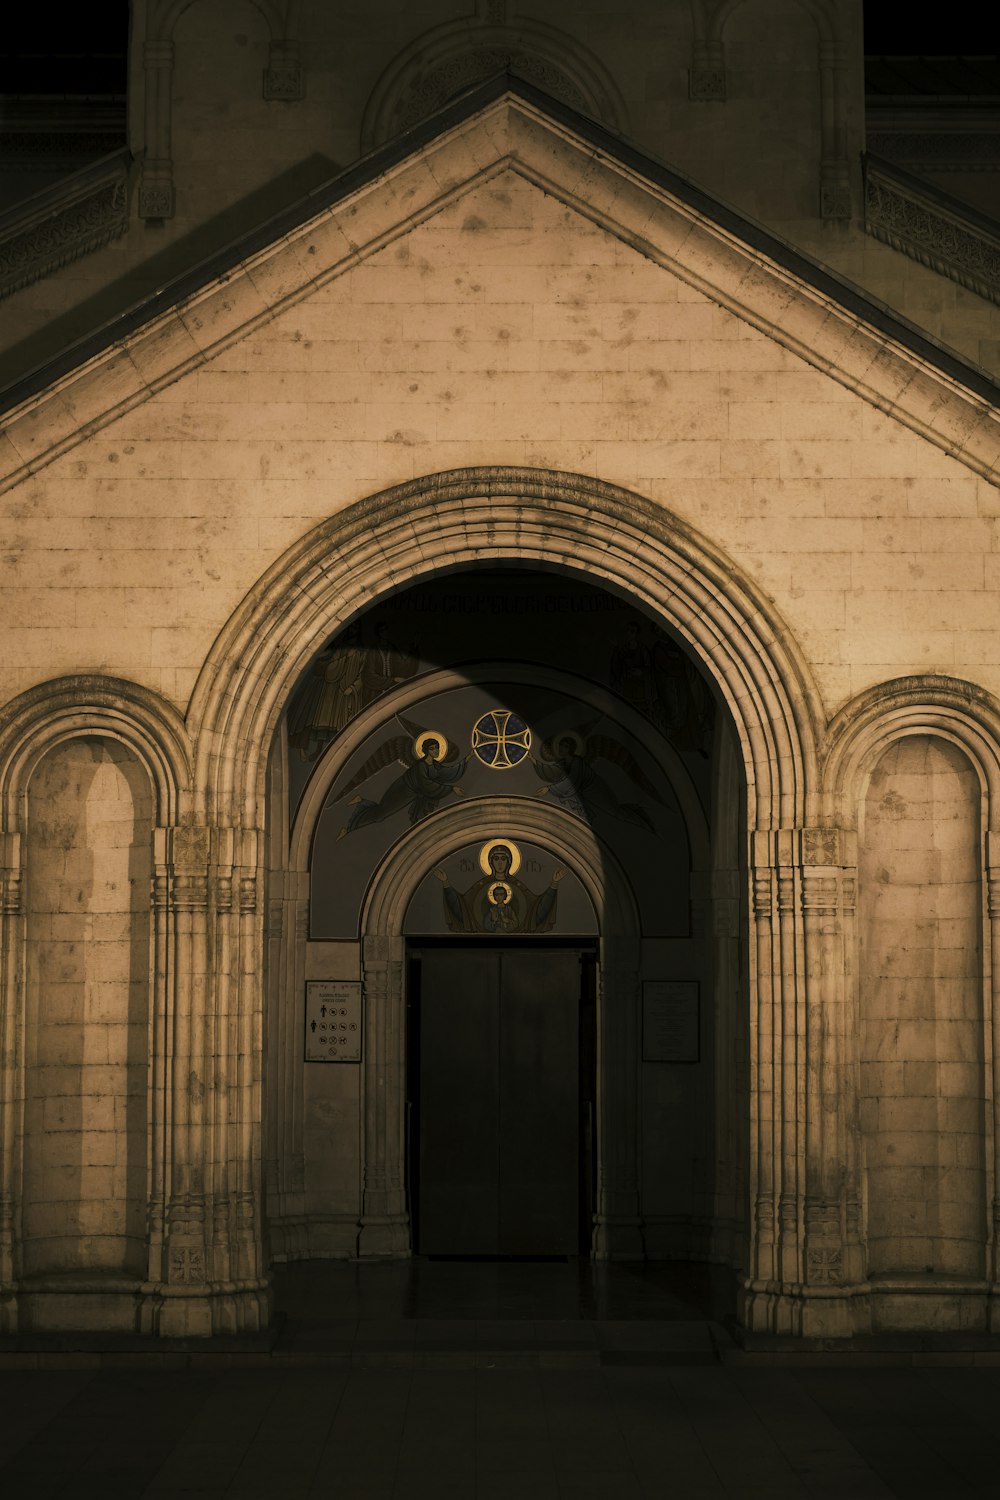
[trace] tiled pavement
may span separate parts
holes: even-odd
[[[119,1497],[334,1497],[338,1500],[638,1500],[697,1500],[708,1496],[949,1499],[1000,1496],[1000,1368],[937,1364],[770,1365],[756,1360],[730,1363],[723,1330],[702,1317],[697,1288],[624,1271],[596,1278],[572,1268],[308,1267],[290,1268],[277,1279],[287,1318],[278,1345],[251,1364],[152,1367],[141,1354],[114,1366],[84,1353],[82,1368],[0,1370],[0,1500],[115,1500]]]

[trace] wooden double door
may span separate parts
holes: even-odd
[[[593,1089],[593,957],[588,951],[536,942],[528,946],[451,945],[422,949],[412,955],[409,992],[409,1186],[416,1252],[429,1255],[480,1256],[534,1256],[574,1254],[587,1246],[591,1209]]]

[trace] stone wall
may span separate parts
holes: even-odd
[[[860,4],[839,0],[818,9],[795,0],[756,0],[739,6],[637,1],[610,11],[540,0],[526,16],[501,3],[459,7],[444,0],[414,10],[393,0],[356,7],[262,7],[245,0],[201,0],[182,9],[152,0],[137,12],[131,43],[129,135],[135,163],[130,186],[130,229],[122,238],[25,288],[6,305],[2,338],[16,372],[33,366],[306,195],[367,152],[506,65],[622,136],[874,293],[968,358],[996,370],[1000,312],[991,303],[865,236],[860,163],[864,142],[864,92]]]
[[[28,809],[27,987],[23,1189],[24,1273],[30,1275],[81,1270],[143,1277],[146,1271],[147,1137],[147,1077],[149,1050],[151,821],[149,784],[132,755],[114,741],[77,737],[48,752],[31,778]]]
[[[870,1275],[944,1275],[974,1279],[983,1276],[986,1217],[980,786],[973,768],[959,750],[942,739],[914,737],[899,741],[880,758],[867,791],[859,872],[862,896],[860,941],[862,1034],[861,1126],[867,1153],[868,1254]]]

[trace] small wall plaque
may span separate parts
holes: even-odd
[[[679,1063],[697,1063],[700,1059],[699,1036],[699,985],[697,981],[646,981],[643,986],[643,1061]]]
[[[361,981],[307,981],[305,988],[305,1062],[357,1062],[361,1060]]]

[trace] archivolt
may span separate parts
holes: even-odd
[[[597,915],[602,935],[637,937],[640,924],[633,891],[618,862],[585,823],[560,809],[514,797],[493,797],[452,805],[411,829],[388,853],[369,890],[361,918],[361,936],[396,936],[401,932],[408,902],[430,866],[482,834],[483,827],[496,828],[502,837],[538,842],[571,867],[583,884]]]
[[[6,706],[0,718],[0,802],[5,830],[18,829],[20,803],[35,765],[50,748],[66,739],[87,736],[103,736],[116,739],[132,751],[147,770],[154,793],[157,821],[166,824],[178,821],[180,798],[190,784],[190,759],[186,732],[179,714],[156,694],[134,683],[111,677],[85,675],[55,679],[35,686]]]
[[[312,843],[318,821],[334,782],[370,733],[398,713],[410,713],[425,699],[481,682],[492,683],[496,681],[496,663],[466,663],[460,671],[445,667],[402,685],[365,707],[331,743],[310,777],[293,820],[289,842],[289,869],[307,871]],[[616,708],[626,729],[660,767],[678,798],[695,868],[707,868],[709,856],[709,829],[697,791],[682,758],[650,725],[640,713],[620,705]],[[568,672],[521,664],[504,668],[504,682],[529,682],[540,690],[577,696],[589,695],[590,705],[614,718],[616,710],[610,692],[595,693],[594,686]]]
[[[726,701],[739,734],[748,784],[748,820],[751,827],[802,826],[815,784],[817,728],[821,721],[818,697],[794,639],[765,596],[701,535],[635,494],[579,475],[526,469],[479,468],[451,471],[406,483],[361,502],[312,531],[268,570],[224,628],[209,655],[192,699],[188,723],[196,749],[196,785],[207,803],[204,814],[213,821],[257,824],[263,813],[267,753],[277,720],[297,679],[324,638],[375,600],[425,576],[501,561],[584,576],[638,602],[682,636]]]
[[[939,735],[958,745],[968,756],[981,778],[991,829],[1000,828],[1000,704],[990,693],[972,683],[944,676],[928,675],[895,679],[871,688],[846,705],[831,722],[824,771],[824,790],[831,810],[859,808],[866,778],[877,760],[895,739],[908,735]]]
[[[519,18],[515,25],[483,25],[476,17],[445,23],[418,37],[393,60],[380,77],[365,108],[361,130],[361,152],[372,150],[443,106],[452,96],[504,70],[515,70],[527,80],[620,133],[629,131],[624,98],[603,63],[570,35],[540,21]]]

